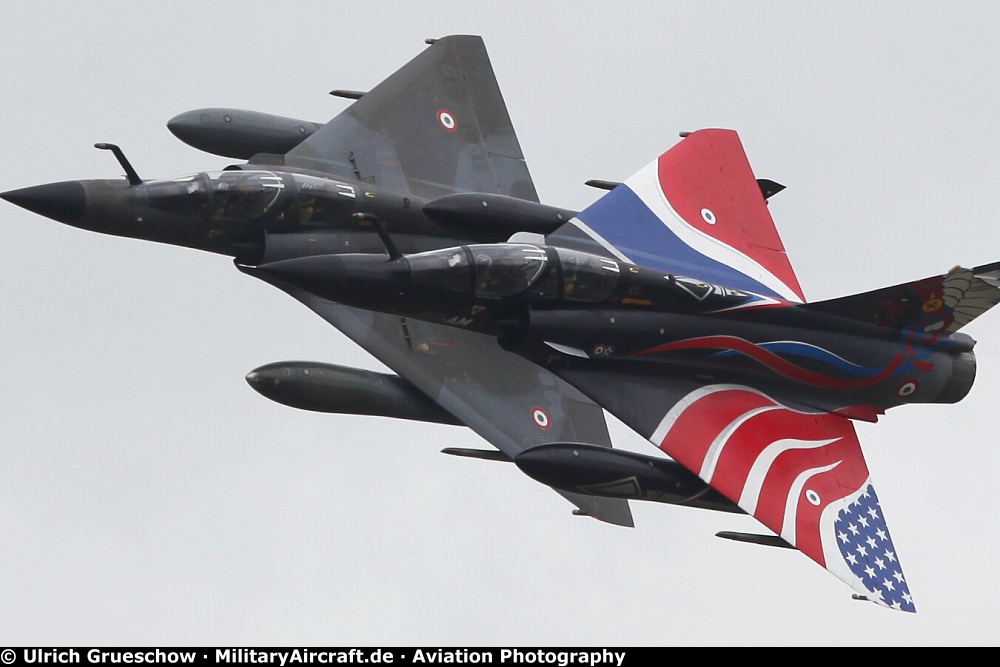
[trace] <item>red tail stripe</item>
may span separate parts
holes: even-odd
[[[724,394],[724,399],[712,394],[701,397],[688,407],[678,416],[659,446],[667,454],[689,469],[697,473],[711,444],[721,431],[738,418],[757,408],[774,405],[773,401],[758,393],[747,390],[728,390],[719,393]]]

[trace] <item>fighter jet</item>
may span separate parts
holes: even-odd
[[[452,36],[432,41],[418,56],[368,92],[333,91],[354,102],[325,125],[241,109],[197,109],[171,118],[167,128],[190,145],[219,155],[251,159],[218,172],[204,172],[163,180],[143,180],[118,146],[102,142],[95,147],[113,152],[124,172],[125,179],[68,181],[4,192],[0,198],[66,224],[96,232],[188,247],[233,257],[241,267],[312,255],[384,252],[383,229],[399,252],[413,253],[471,242],[504,242],[517,232],[548,233],[573,217],[574,211],[540,204],[482,39],[475,36]],[[247,382],[264,396],[301,409],[384,416],[468,426],[497,449],[453,448],[447,454],[509,461],[526,448],[556,440],[612,447],[602,409],[581,392],[541,367],[502,350],[493,337],[338,304],[290,286],[282,287],[390,368],[394,375],[317,362],[279,362],[264,365],[247,374]],[[626,500],[559,490],[584,515],[623,526],[634,525]]]
[[[398,377],[321,364],[283,363],[261,367],[247,377],[262,394],[297,407],[467,424],[499,451],[459,450],[450,453],[507,461],[568,497],[584,514],[630,526],[629,498],[751,514],[774,534],[719,533],[729,539],[797,549],[852,587],[856,597],[908,612],[915,609],[851,420],[876,421],[886,409],[908,403],[954,403],[969,393],[975,376],[974,340],[958,330],[1000,301],[1000,264],[953,269],[939,276],[829,301],[807,303],[765,202],[782,186],[755,178],[736,132],[716,129],[694,131],[623,183],[598,183],[610,191],[581,213],[539,204],[480,39],[471,36],[442,38],[372,91],[347,95],[358,101],[320,129],[223,110],[199,110],[172,120],[173,132],[201,147],[241,156],[275,140],[271,132],[255,145],[253,123],[283,128],[285,142],[307,135],[284,155],[254,155],[247,165],[165,181],[142,181],[116,148],[127,182],[87,181],[47,185],[3,194],[8,200],[71,225],[229,254],[240,270],[273,284],[310,307],[393,369]],[[611,449],[601,407],[620,419],[661,451],[654,457]],[[198,123],[223,129],[237,117],[245,119],[227,138],[193,131]]]

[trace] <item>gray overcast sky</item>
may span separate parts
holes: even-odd
[[[980,341],[978,385],[958,406],[907,406],[858,431],[919,611],[914,617],[851,601],[848,588],[798,553],[719,541],[716,530],[759,530],[753,519],[633,502],[637,528],[628,530],[570,516],[571,505],[506,465],[440,456],[444,446],[482,446],[480,438],[461,428],[299,412],[264,400],[244,384],[244,373],[268,361],[303,359],[379,368],[374,360],[289,297],[236,271],[224,257],[73,230],[3,203],[0,242],[0,644],[651,644],[996,644],[1000,581],[995,565],[1000,508],[992,498],[999,461],[993,396],[1000,390],[1000,313],[989,313],[966,329]],[[425,37],[465,32],[483,35],[542,201],[583,208],[600,194],[582,185],[587,178],[624,179],[677,141],[677,131],[722,126],[739,130],[756,174],[788,185],[770,206],[807,296],[819,300],[1000,259],[1000,97],[1000,11],[995,3],[709,3],[505,2],[484,3],[286,2],[39,2],[8,12],[0,26],[1,190],[67,179],[117,177],[121,168],[93,142],[119,142],[144,179],[224,167],[229,161],[186,148],[164,128],[170,116],[200,106],[233,106],[322,121],[346,106],[325,93],[334,88],[368,89],[420,51]],[[616,443],[651,454],[653,448],[615,424]]]

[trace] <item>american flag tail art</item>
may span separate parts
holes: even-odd
[[[853,588],[860,595],[883,606],[911,612],[916,610],[901,568],[852,423],[839,415],[793,409],[757,390],[737,385],[709,385],[690,392],[669,411],[650,440],[667,454],[677,460],[784,539]]]

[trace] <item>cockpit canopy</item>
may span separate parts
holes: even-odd
[[[278,200],[284,186],[281,176],[271,172],[234,170],[211,173],[202,173],[170,180],[154,181],[144,185],[150,206],[165,211],[195,217],[207,217],[224,220],[248,220],[264,216]]]
[[[143,185],[150,206],[155,209],[184,216],[207,218],[220,221],[247,221],[263,219],[294,220],[301,224],[326,224],[350,213],[355,199],[354,188],[347,184],[332,180],[308,175],[249,170],[230,170],[217,172],[205,172],[169,180],[152,181]]]
[[[465,246],[407,256],[413,281],[426,286],[464,293],[474,293],[478,298],[499,299],[524,293],[543,299],[564,299],[583,302],[599,302],[609,297],[617,284],[619,275],[618,263],[612,260],[560,248],[545,248],[528,244],[494,244]]]

